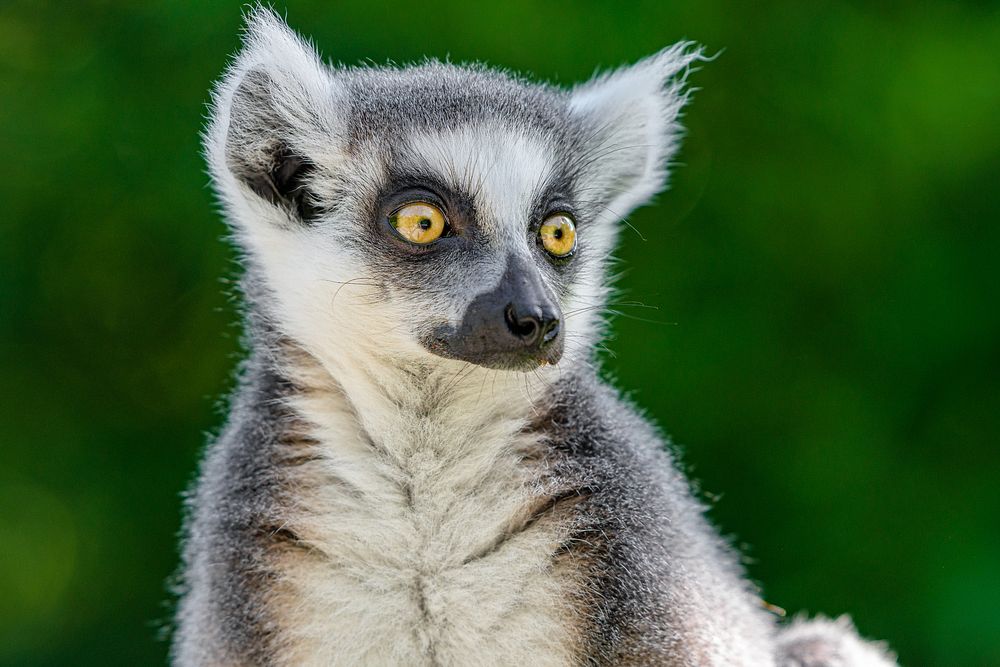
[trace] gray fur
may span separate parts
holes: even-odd
[[[607,296],[605,272],[619,219],[662,187],[677,135],[684,71],[699,55],[685,45],[569,92],[483,68],[431,63],[409,68],[327,68],[269,12],[257,10],[251,17],[246,50],[217,89],[215,115],[205,138],[213,176],[245,258],[246,341],[249,351],[224,430],[209,446],[190,497],[172,659],[176,665],[296,664],[320,660],[301,647],[323,645],[310,626],[330,621],[313,617],[301,635],[290,624],[308,616],[282,592],[295,583],[289,569],[337,574],[366,540],[344,537],[362,516],[372,516],[373,544],[383,519],[417,535],[413,552],[384,556],[413,570],[405,651],[395,654],[408,664],[458,664],[456,656],[474,655],[484,664],[507,664],[518,646],[490,642],[503,628],[465,630],[442,580],[550,535],[558,542],[534,549],[566,595],[512,594],[510,581],[482,582],[481,606],[489,609],[493,595],[514,601],[501,617],[518,618],[517,601],[541,600],[552,608],[537,617],[573,635],[552,640],[550,664],[765,665],[804,667],[893,664],[888,651],[861,641],[847,621],[799,621],[785,630],[767,611],[741,569],[739,555],[712,529],[670,450],[648,421],[599,378],[591,359],[602,326],[595,302]],[[488,370],[435,356],[422,340],[441,326],[455,326],[472,301],[503,283],[509,259],[516,256],[561,300],[568,332],[562,361],[535,374]],[[385,212],[421,187],[432,188],[460,232],[427,254],[402,247],[384,229]],[[468,508],[512,470],[525,479],[508,487],[525,495],[524,516],[489,532],[485,544],[469,534],[447,532],[445,526]],[[505,183],[519,183],[519,164],[483,164],[427,153],[426,146],[469,148],[454,137],[526,142],[525,171],[543,165],[518,192],[502,193]],[[581,246],[570,262],[552,262],[534,243],[538,220],[555,208],[575,212]],[[445,478],[468,467],[455,500],[437,502]],[[646,87],[649,93],[620,109],[606,103],[608,94]],[[332,411],[331,424],[348,424],[343,442],[324,436],[323,410]],[[336,590],[320,600],[335,612],[366,601],[339,599]],[[432,558],[445,542],[458,559],[446,569]],[[477,458],[477,441],[497,455],[469,465],[461,456]],[[356,655],[386,655],[384,647],[351,646]],[[362,515],[332,514],[329,507],[362,507]],[[376,506],[370,478],[389,489]],[[343,459],[348,438],[361,459]],[[368,587],[375,607],[384,589]],[[634,141],[655,129],[654,143]]]

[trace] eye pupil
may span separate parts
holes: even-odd
[[[421,229],[426,230],[430,229],[433,223],[429,219],[425,218],[420,220],[419,225]]]
[[[557,227],[553,232],[553,235],[556,240],[558,240],[562,239],[563,235],[563,230],[561,227]]]

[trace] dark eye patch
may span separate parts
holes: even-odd
[[[577,207],[574,200],[572,183],[572,179],[567,176],[558,176],[547,183],[541,190],[535,201],[529,220],[529,232],[535,233],[544,220],[554,214],[562,212],[570,214],[575,220],[577,216]]]
[[[443,211],[448,221],[451,235],[468,235],[474,233],[476,224],[476,210],[471,196],[448,185],[435,175],[416,171],[390,173],[390,177],[377,198],[375,209],[375,222],[380,225],[393,211],[410,202],[423,201],[433,204]]]

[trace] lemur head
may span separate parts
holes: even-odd
[[[217,88],[205,143],[211,171],[260,294],[257,305],[275,327],[325,361],[380,358],[407,365],[441,364],[454,359],[492,368],[526,370],[590,356],[607,290],[606,268],[621,219],[664,187],[667,163],[675,149],[685,73],[699,53],[682,44],[567,91],[484,68],[431,62],[411,67],[331,67],[269,10],[257,9],[250,15],[244,48]]]

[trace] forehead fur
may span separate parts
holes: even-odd
[[[356,142],[373,138],[397,135],[400,130],[444,131],[484,121],[555,137],[564,136],[568,123],[568,94],[549,85],[532,83],[504,72],[488,69],[481,65],[461,66],[436,62],[402,68],[355,68],[342,70],[350,102],[349,135]]]
[[[411,163],[405,167],[420,173],[434,174],[451,188],[466,193],[476,206],[479,231],[495,238],[502,235],[514,236],[529,225],[532,211],[555,175],[559,161],[553,144],[536,134],[520,128],[506,126],[481,119],[452,129],[412,131],[407,138],[405,151],[400,154],[400,160]]]

